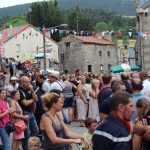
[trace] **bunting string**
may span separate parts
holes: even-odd
[[[144,32],[146,33],[140,32],[133,32],[131,28],[129,31],[105,31],[101,32],[89,31],[81,31],[77,32],[76,30],[70,30],[54,28],[55,27],[49,28],[42,28],[38,27],[36,28],[35,28],[37,32],[43,32],[47,33],[45,32],[50,32],[51,35],[57,34],[66,36],[67,35],[71,34],[75,35],[84,36],[93,36],[97,34],[101,34],[102,37],[109,36],[117,36],[117,38],[121,39],[125,36],[129,36],[127,37],[132,38],[133,36],[138,38],[142,38],[146,40],[146,39],[150,38],[150,32]],[[18,26],[17,27],[9,26],[11,27],[6,29],[8,30],[0,31],[0,34],[3,34],[4,36],[8,36],[8,38],[11,38],[15,36],[15,40],[16,38],[17,40],[18,36],[14,34],[13,29],[19,30],[22,27]],[[28,35],[22,34],[22,38],[23,40],[27,40],[30,36],[39,36],[37,35],[39,34],[35,33],[34,34],[30,32]]]

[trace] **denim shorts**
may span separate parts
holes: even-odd
[[[73,107],[74,98],[72,97],[68,97],[70,98],[65,98],[64,103],[64,107],[63,105],[64,108]]]

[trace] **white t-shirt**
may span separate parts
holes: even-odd
[[[46,92],[49,92],[50,90],[50,85],[47,81],[44,81],[43,85],[42,83],[42,90]]]
[[[147,79],[143,81],[143,90],[140,92],[143,93],[145,95],[150,94],[150,81]]]
[[[56,90],[63,91],[63,87],[60,81],[55,81],[57,82],[53,82],[50,87],[50,91],[56,89]]]

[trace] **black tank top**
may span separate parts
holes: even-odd
[[[44,150],[65,150],[65,145],[57,144],[53,144],[47,135],[45,131],[46,130],[41,130],[43,134],[44,138]],[[42,115],[45,117],[45,116],[49,118],[52,122],[52,125],[55,132],[57,136],[57,137],[62,138],[64,137],[64,128],[61,120],[59,116],[57,115],[58,118],[60,122],[60,125],[57,125],[50,116],[46,113],[47,114]]]

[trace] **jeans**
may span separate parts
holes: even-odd
[[[25,136],[21,141],[23,150],[28,150],[28,140],[30,136],[38,136],[39,130],[39,128],[38,128],[34,114],[31,112],[27,112],[27,113],[29,116],[29,120],[27,122],[27,128],[24,132],[24,136]]]
[[[4,127],[0,127],[0,136],[2,143],[2,149],[5,150],[11,150],[10,140],[10,136],[9,135]]]

